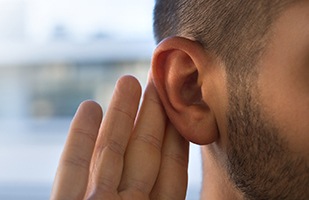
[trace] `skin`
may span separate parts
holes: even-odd
[[[226,133],[221,132],[221,146],[219,142],[203,147],[204,169],[204,182],[202,195],[206,199],[229,199],[233,196],[237,199],[247,198],[252,199],[309,199],[308,189],[309,185],[309,125],[308,121],[309,113],[309,84],[308,80],[309,60],[309,28],[308,24],[309,16],[309,1],[303,1],[285,11],[273,26],[272,37],[268,46],[258,65],[258,73],[256,83],[250,94],[253,99],[253,103],[244,98],[250,107],[241,111],[251,117],[243,120],[239,115],[237,121],[231,125]],[[236,155],[230,155],[225,149],[228,144]],[[231,106],[230,116],[240,112]],[[243,181],[250,183],[250,187],[242,185]],[[227,190],[221,191],[222,185],[227,185]],[[232,165],[232,169],[228,171],[225,166]],[[237,134],[233,134],[233,129],[238,130]],[[244,162],[238,166],[239,161]],[[244,133],[249,130],[249,135]],[[259,146],[255,151],[254,146]],[[245,175],[245,170],[250,173]],[[236,181],[238,188],[234,186]],[[228,153],[229,159],[225,158]],[[245,128],[242,124],[247,124]]]
[[[309,18],[309,1],[304,1],[285,12],[275,25],[274,31],[276,36],[272,41],[265,56],[261,61],[261,66],[260,76],[258,84],[259,90],[263,92],[260,97],[262,106],[264,105],[266,115],[271,116],[280,129],[283,137],[287,138],[291,149],[309,161],[309,146],[307,145],[309,141],[309,125],[308,121],[309,111],[309,30],[308,22]]]
[[[152,82],[148,84],[138,116],[137,112],[141,90],[139,83],[134,77],[126,76],[120,79],[115,87],[115,91],[108,110],[102,121],[102,112],[100,107],[97,103],[90,101],[82,102],[72,122],[69,133],[59,165],[52,192],[51,199],[129,199],[184,199],[186,194],[188,153],[188,142],[183,139],[167,119]],[[152,118],[148,117],[151,112]]]
[[[59,165],[52,193],[51,199],[185,199],[187,180],[188,140],[202,145],[204,179],[201,198],[217,200],[232,199],[284,199],[277,196],[283,191],[288,191],[286,199],[309,199],[308,189],[309,137],[309,85],[308,81],[309,67],[309,1],[304,1],[286,10],[273,25],[271,40],[258,64],[256,82],[249,95],[254,99],[249,105],[249,110],[242,109],[243,113],[250,114],[253,110],[252,119],[258,119],[259,123],[252,122],[251,133],[257,137],[232,138],[228,119],[233,113],[228,96],[226,74],[221,62],[215,59],[209,52],[205,52],[196,42],[181,38],[171,38],[164,41],[157,47],[153,57],[152,70],[140,109],[138,109],[141,90],[138,82],[133,77],[125,76],[118,81],[110,106],[102,121],[102,112],[99,105],[90,101],[82,103],[72,122],[67,141]],[[245,161],[252,165],[248,172],[263,171],[263,177],[273,179],[273,183],[267,187],[267,196],[257,192],[255,198],[252,191],[235,184],[237,180],[237,169],[245,170],[248,165],[231,167],[233,156],[229,153],[237,150],[237,146],[246,153],[237,156],[247,156]],[[277,167],[290,161],[298,161],[296,165],[290,165],[289,175],[280,174]],[[285,177],[296,177],[296,183],[284,182]],[[255,151],[243,148],[247,145],[253,148],[257,144],[261,146]],[[264,148],[271,147],[271,155],[261,153]],[[269,163],[262,163],[264,158],[277,158]],[[263,191],[263,186],[272,182],[263,182],[256,191]],[[266,144],[256,142],[258,137],[263,137]],[[239,120],[234,123],[236,127],[244,121]],[[271,139],[267,137],[268,133],[276,135]],[[277,149],[280,154],[274,154]]]

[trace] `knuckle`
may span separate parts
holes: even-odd
[[[156,150],[161,151],[162,146],[162,142],[161,141],[158,137],[154,136],[154,134],[138,134],[135,139],[137,140],[135,141],[140,141],[149,145],[150,145],[156,149]]]
[[[114,189],[115,181],[112,180],[105,177],[98,177],[97,182],[96,180],[95,189],[93,189],[97,192],[109,192],[114,191],[115,187]]]
[[[96,134],[93,134],[89,131],[82,128],[71,128],[71,131],[75,133],[73,134],[79,135],[79,137],[83,140],[87,140],[91,142],[91,143],[95,143],[96,141]]]
[[[96,175],[94,178],[93,176],[91,180],[90,180],[92,184],[89,184],[87,190],[87,192],[84,199],[90,200],[99,199],[116,199],[118,193],[117,188],[116,180],[111,177],[109,178],[105,176],[100,176]]]
[[[150,184],[145,181],[138,180],[134,179],[131,179],[125,183],[119,190],[121,191],[118,191],[124,193],[129,191],[131,192],[143,194],[148,195],[150,193],[151,189]]]
[[[105,147],[106,148],[111,151],[121,156],[124,156],[125,152],[125,148],[124,145],[123,145],[119,142],[115,140],[111,139]]]
[[[79,155],[76,155],[72,156],[63,160],[62,159],[62,163],[64,166],[68,166],[72,167],[70,166],[81,168],[87,170],[89,169],[90,164],[90,160],[87,159]]]
[[[186,159],[183,155],[175,153],[165,153],[164,156],[168,159],[174,162],[180,166],[184,168],[187,168],[188,166],[188,162],[187,157]]]
[[[118,105],[114,105],[112,108],[112,110],[121,114],[129,118],[129,120],[134,121],[135,117],[133,113],[130,112]]]

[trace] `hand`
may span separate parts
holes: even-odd
[[[51,200],[78,199],[137,200],[152,199],[185,199],[187,183],[188,149],[188,142],[180,136],[171,123],[169,123],[152,82],[148,83],[140,110],[137,115],[141,90],[139,83],[135,78],[126,75],[118,81],[109,107],[102,121],[102,112],[99,105],[91,101],[82,102],[72,122],[57,172],[51,196]]]

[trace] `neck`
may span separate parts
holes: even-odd
[[[241,194],[234,186],[230,180],[227,173],[226,169],[222,163],[224,163],[223,159],[221,160],[219,159],[224,157],[216,150],[215,143],[210,145],[204,146],[202,147],[203,169],[203,182],[201,196],[201,200],[228,200],[232,199],[239,200],[243,199]]]

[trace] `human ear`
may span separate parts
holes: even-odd
[[[211,105],[208,101],[207,96],[203,93],[207,93],[206,89],[211,85],[211,81],[207,79],[207,70],[212,64],[212,57],[208,55],[200,43],[185,38],[177,37],[172,37],[164,40],[158,45],[153,55],[152,62],[152,73],[153,81],[156,87],[161,100],[170,120],[183,137],[192,142],[203,145],[214,142],[218,136],[218,131],[215,114],[212,110]]]

